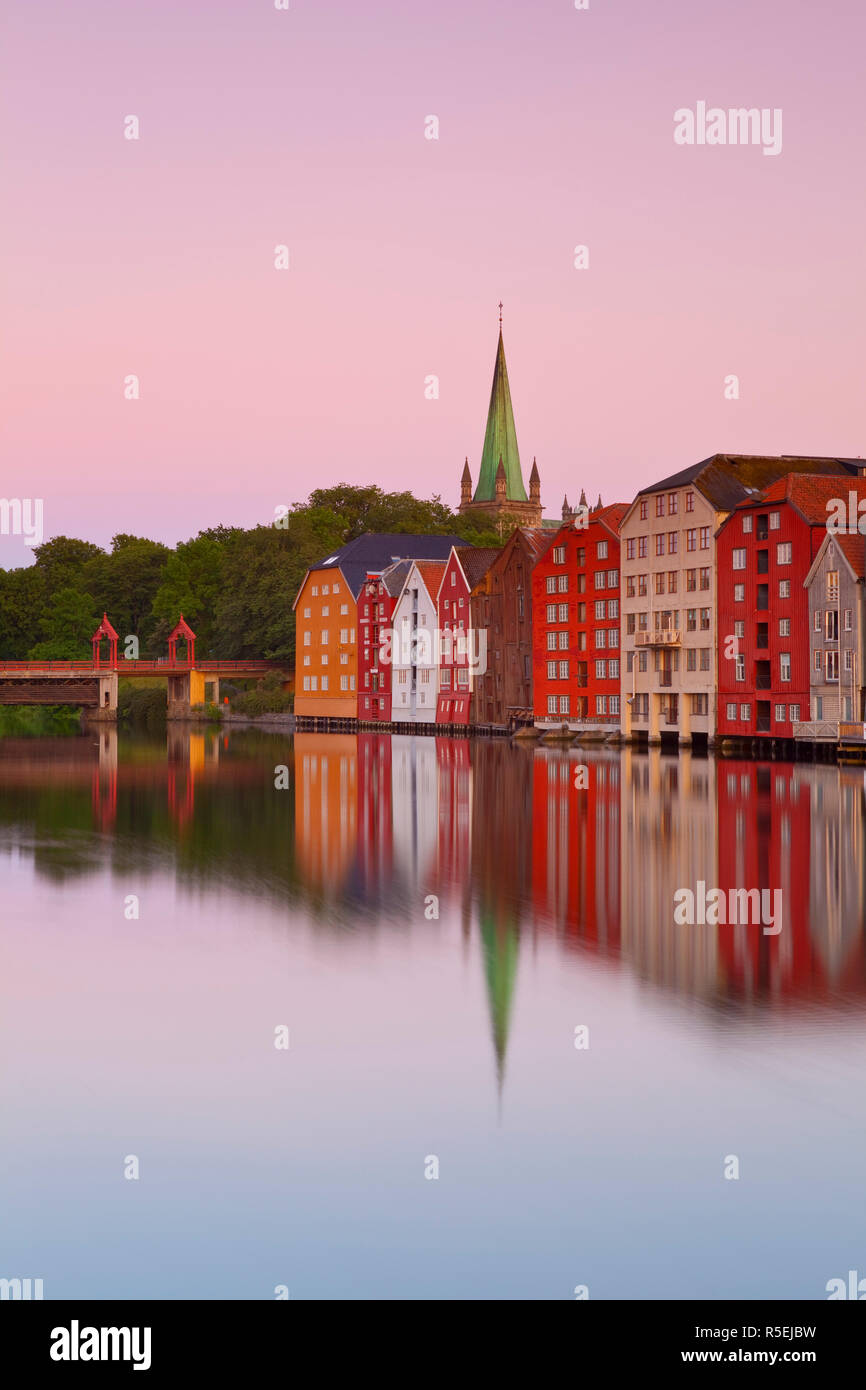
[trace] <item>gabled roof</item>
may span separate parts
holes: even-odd
[[[603,506],[596,511],[590,513],[589,520],[590,524],[597,521],[602,523],[614,534],[618,536],[622,520],[630,508],[631,503],[616,503]]]
[[[502,552],[500,548],[467,547],[461,550],[458,559],[470,591],[477,585]]]
[[[843,556],[855,579],[861,582],[866,578],[866,539],[858,532],[836,531],[826,535],[803,582],[806,588],[810,585],[831,543],[838,552]]]
[[[446,569],[446,561],[432,560],[415,561],[415,567],[432,600],[435,604],[440,585]]]
[[[692,484],[719,511],[730,511],[751,494],[761,492],[777,479],[793,472],[855,475],[863,464],[863,460],[828,457],[794,456],[768,456],[717,454],[640,490],[638,496]]]
[[[104,611],[103,618],[98,627],[91,640],[94,641],[104,636],[112,640],[118,639],[118,634]]]
[[[478,480],[473,501],[495,501],[495,482],[500,460],[505,474],[507,500],[527,502],[520,462],[501,327],[500,328],[486,428]]]
[[[188,639],[195,639],[195,635],[181,613],[179,620],[172,632],[169,635],[168,641],[170,642],[181,637]]]
[[[339,570],[356,601],[368,572],[382,571],[400,559],[447,559],[453,546],[463,546],[469,543],[454,535],[422,535],[410,533],[367,533],[346,544],[311,566],[292,605],[296,606],[308,576],[312,571]]]
[[[603,526],[614,539],[618,540],[622,519],[631,509],[634,503],[615,503],[606,505],[588,512],[586,526],[576,526],[573,519],[562,520],[558,523],[554,534],[544,533],[545,537],[540,559],[549,554],[563,533],[575,532],[579,534],[586,530],[589,526],[597,523]]]

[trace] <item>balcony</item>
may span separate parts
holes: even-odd
[[[652,632],[638,632],[635,636],[635,647],[664,647],[679,646],[681,642],[681,632],[677,629],[662,629]]]

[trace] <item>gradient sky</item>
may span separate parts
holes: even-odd
[[[569,0],[293,0],[287,14],[267,0],[157,0],[134,6],[111,0],[43,0],[6,9],[0,63],[3,190],[2,496],[43,497],[46,534],[73,533],[105,544],[119,530],[176,542],[217,521],[252,524],[323,484],[372,481],[456,502],[465,454],[476,477],[493,366],[499,298],[524,472],[537,455],[547,513],[558,515],[564,491],[627,501],[638,487],[718,450],[866,455],[863,379],[866,333],[862,302],[866,142],[860,81],[866,22],[862,0],[731,0],[711,6],[690,0],[592,0],[584,13]],[[698,102],[783,109],[783,152],[772,159],[756,148],[680,148],[673,143],[673,111]],[[0,564],[26,562],[22,540],[0,538]],[[277,243],[290,246],[291,270],[272,268]],[[123,381],[139,374],[141,400],[124,401]],[[590,269],[573,269],[573,247],[589,245]],[[724,399],[725,374],[739,375],[741,399]],[[136,114],[141,140],[123,139],[123,119]],[[440,140],[424,139],[425,116],[440,118]],[[440,399],[425,400],[426,375],[440,376]]]

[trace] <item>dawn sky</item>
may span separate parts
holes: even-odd
[[[440,494],[456,507],[464,455],[476,480],[496,343],[498,300],[503,299],[505,341],[524,475],[537,456],[546,514],[558,516],[564,492],[614,500],[716,451],[866,455],[863,377],[866,343],[862,296],[866,144],[860,84],[866,13],[859,1],[737,0],[711,6],[688,0],[595,0],[582,12],[569,0],[331,0],[293,0],[287,13],[268,0],[151,0],[143,6],[108,0],[49,0],[6,9],[0,63],[4,222],[1,496],[44,499],[44,530],[108,543],[114,531],[132,531],[173,543],[217,522],[255,524],[319,486],[345,481]],[[782,150],[674,144],[674,111],[699,104],[782,111]],[[0,538],[0,565],[25,564],[30,556],[20,537]],[[125,378],[140,378],[140,400],[124,399]],[[274,269],[276,246],[288,246],[290,269]],[[725,377],[738,376],[740,399],[725,399]],[[575,246],[588,247],[589,268],[574,269]],[[139,118],[139,140],[124,138],[126,117]],[[425,378],[439,377],[439,399],[425,399]]]

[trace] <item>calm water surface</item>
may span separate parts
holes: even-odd
[[[0,1276],[44,1278],[45,1297],[271,1298],[282,1283],[294,1298],[569,1298],[584,1283],[593,1298],[824,1298],[826,1281],[866,1267],[866,949],[864,945],[864,771],[622,751],[562,751],[433,738],[169,732],[168,736],[0,740],[3,1067],[0,1071]],[[673,892],[697,884],[783,890],[783,932],[772,938],[756,927],[674,926]],[[138,1156],[139,1181],[123,1178],[126,1156]],[[589,788],[574,786],[578,762],[589,765]],[[739,1158],[740,1180],[723,1178],[729,1155]],[[274,1048],[278,1026],[289,1027],[289,1051]],[[289,788],[275,789],[276,766],[288,767]],[[588,1028],[589,1048],[574,1047],[579,1027]]]

